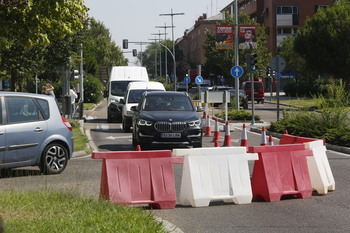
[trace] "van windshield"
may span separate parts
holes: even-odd
[[[112,81],[111,84],[111,88],[110,86],[111,92],[111,94],[115,96],[124,96],[128,85],[131,81]]]

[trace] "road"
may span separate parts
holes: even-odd
[[[245,232],[318,232],[350,232],[350,217],[350,157],[345,154],[328,151],[329,160],[336,183],[336,190],[323,196],[315,194],[309,199],[287,198],[278,202],[255,202],[243,205],[236,205],[219,201],[212,202],[209,207],[195,208],[178,205],[173,209],[151,210],[157,216],[179,227],[183,232],[220,233]],[[82,158],[75,158],[70,161],[65,171],[61,175],[41,176],[37,168],[28,168],[16,169],[12,177],[0,178],[0,189],[5,190],[35,190],[39,189],[50,190],[66,190],[97,199],[99,195],[99,189],[102,165],[100,160],[93,160],[89,156]],[[107,123],[105,101],[93,111],[87,112],[88,116],[85,127],[97,151],[123,151],[134,150],[131,144],[131,133],[123,133],[120,123]],[[239,145],[241,134],[241,123],[232,124],[231,138],[234,146]],[[175,179],[177,194],[179,194],[182,170],[182,165],[174,165]],[[248,131],[249,146],[259,145],[261,141],[261,135]],[[255,106],[259,108],[265,108],[268,110],[258,110],[257,115],[273,114],[273,105]],[[204,137],[204,147],[213,146],[212,137]],[[256,123],[257,128],[264,123]],[[278,143],[278,139],[274,139],[275,143]]]

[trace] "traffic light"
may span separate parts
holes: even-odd
[[[70,77],[70,81],[75,81],[73,80],[79,79],[80,75],[79,74],[79,70],[71,70]]]
[[[128,49],[128,40],[127,39],[123,39],[123,49]]]
[[[271,77],[272,73],[272,70],[270,66],[268,67],[266,67],[266,75],[269,77]]]
[[[248,54],[247,59],[247,65],[248,69],[250,69],[252,71],[256,70],[257,66],[256,68],[257,58],[257,54],[255,53],[250,53],[252,54]]]
[[[132,51],[134,57],[138,56],[137,55],[137,51],[138,50],[134,49]]]

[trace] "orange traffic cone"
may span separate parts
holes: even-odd
[[[215,140],[214,147],[219,147],[219,143],[218,140]]]
[[[206,119],[207,118],[206,113],[206,111],[203,112],[203,117],[201,118]]]
[[[210,121],[210,117],[208,114],[206,120],[205,135],[203,136],[211,136],[212,135],[211,132]]]
[[[219,125],[218,118],[216,118],[215,121],[215,127],[213,141],[211,142],[220,141],[220,136]]]
[[[141,146],[139,145],[136,146],[136,151],[141,151]]]
[[[266,136],[266,131],[265,127],[262,127],[262,129],[261,140],[262,138],[261,143],[260,145],[263,146],[267,145]]]
[[[272,135],[269,135],[268,145],[274,145],[272,137]]]
[[[247,137],[246,124],[243,124],[242,136],[241,137],[241,142],[240,146],[245,146],[248,150],[248,141]]]
[[[232,146],[231,138],[230,133],[229,123],[230,122],[226,121],[225,128],[225,135],[224,142],[223,146]]]

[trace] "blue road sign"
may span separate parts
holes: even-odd
[[[196,84],[200,85],[201,84],[203,83],[203,77],[199,76],[198,75],[195,79]]]
[[[276,72],[274,76],[276,79],[280,79],[281,77],[281,73],[277,72],[277,74]]]
[[[191,80],[187,75],[184,79],[184,82],[188,84],[189,82],[190,84]]]
[[[231,68],[231,75],[236,78],[240,78],[243,74],[244,72],[242,67],[240,66],[235,66]]]

